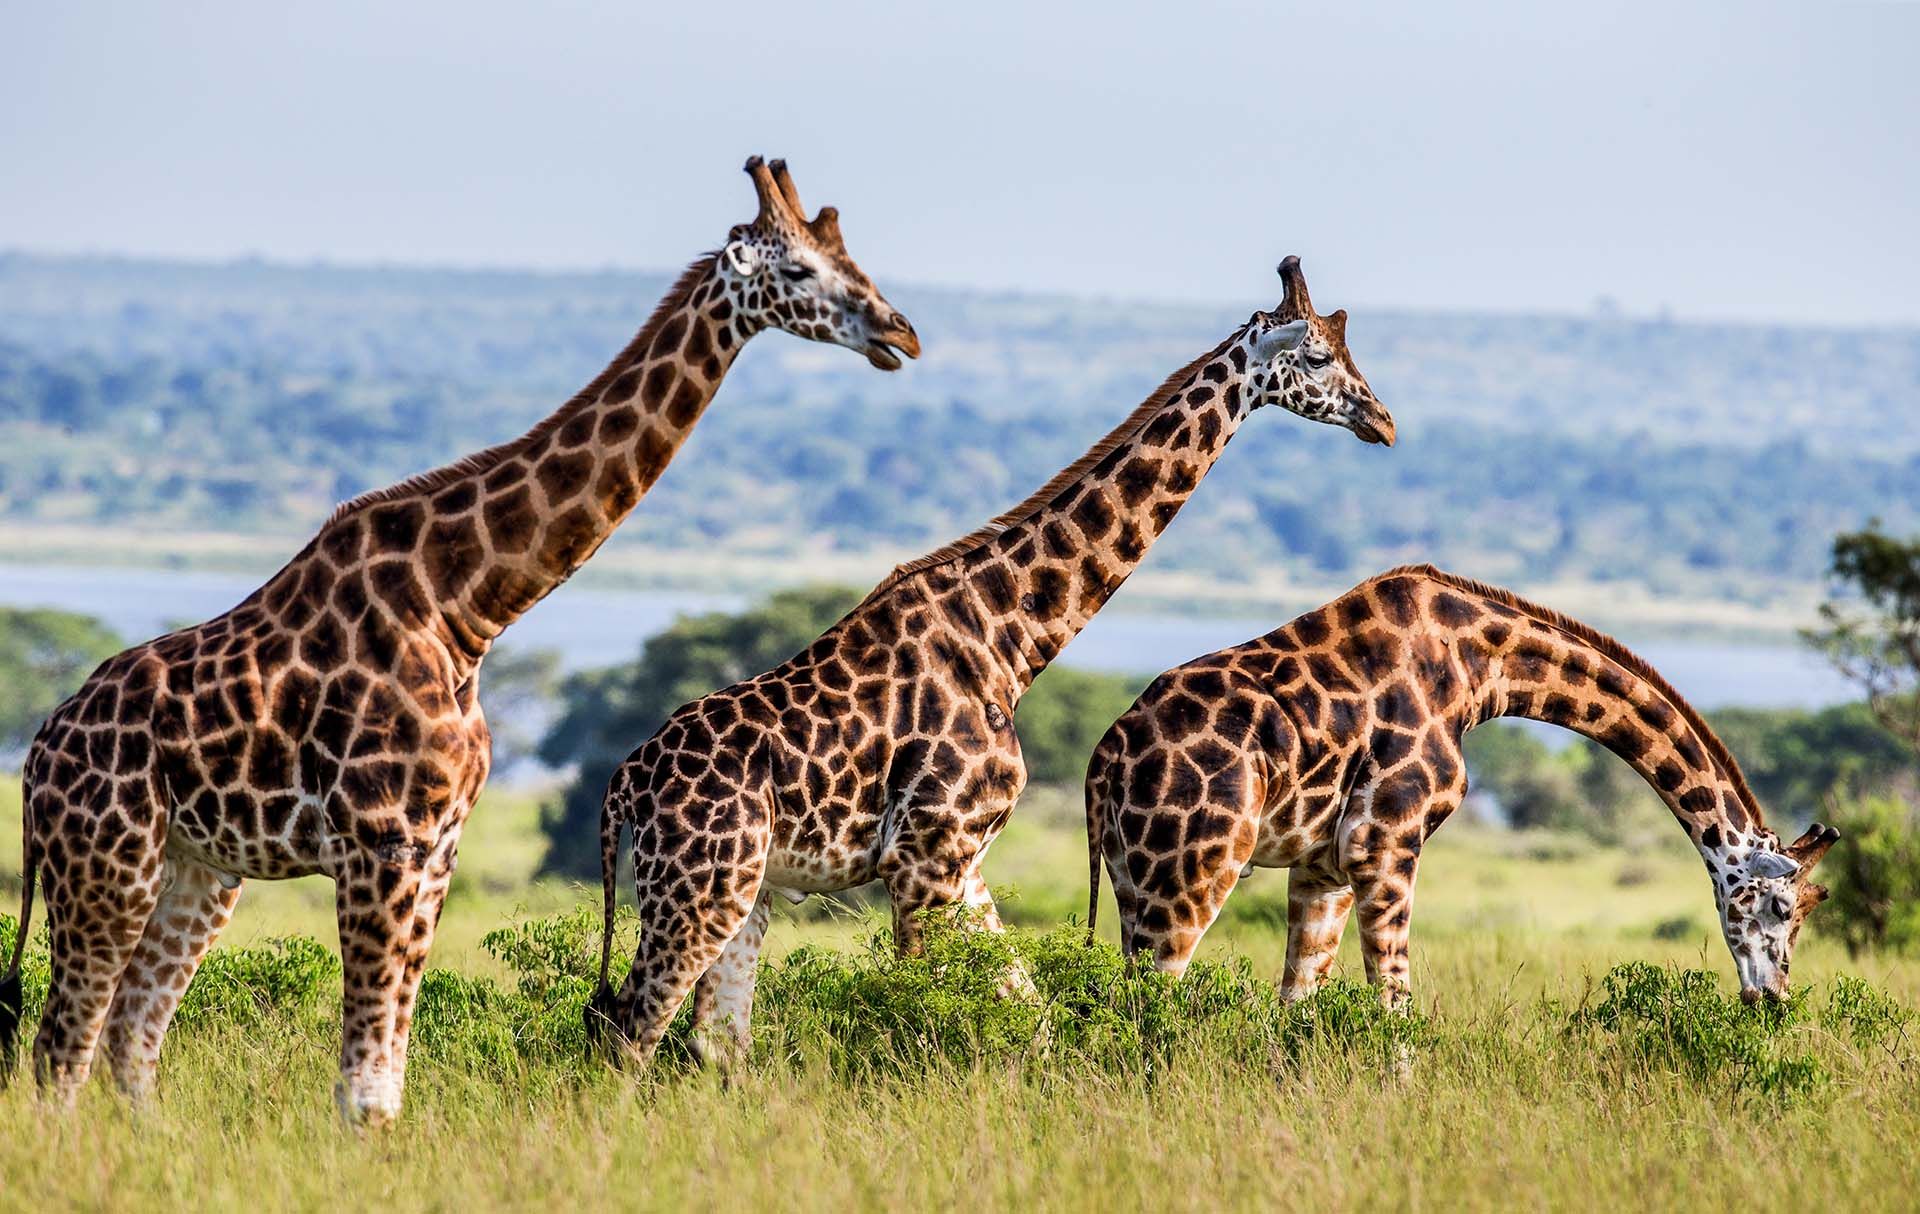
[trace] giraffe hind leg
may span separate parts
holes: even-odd
[[[87,1078],[120,979],[136,951],[161,896],[164,862],[158,809],[145,778],[113,782],[91,772],[65,796],[69,813],[92,819],[92,846],[76,855],[69,843],[65,863],[45,863],[41,875],[51,947],[51,983],[33,1048],[37,1083],[57,1103],[70,1105]],[[37,805],[34,820],[43,823],[61,818]],[[37,788],[29,796],[58,801],[61,794]],[[39,855],[46,861],[50,851],[40,839]]]
[[[1345,926],[1356,897],[1352,887],[1341,874],[1297,866],[1289,872],[1288,943],[1281,997],[1291,1002],[1307,998],[1319,987],[1335,961]]]
[[[729,1069],[744,1061],[751,1049],[751,1017],[758,962],[770,918],[769,892],[763,885],[748,918],[701,977],[695,989],[692,1048],[701,1061]]]
[[[142,1102],[153,1092],[163,1039],[186,990],[209,948],[228,923],[241,888],[224,874],[196,860],[170,855],[165,862],[164,888],[115,989],[105,1024],[104,1047],[117,1085],[131,1099]]]
[[[698,980],[714,966],[764,903],[761,894],[770,836],[770,816],[760,800],[743,793],[735,805],[702,805],[683,815],[675,807],[653,812],[704,821],[726,820],[741,823],[737,833],[720,837],[660,829],[636,829],[633,834],[639,938],[635,957],[626,979],[603,1010],[616,1029],[618,1053],[635,1072],[646,1069],[672,1021]]]

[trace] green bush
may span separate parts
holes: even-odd
[[[872,932],[853,954],[806,946],[761,969],[751,1066],[822,1071],[847,1083],[897,1083],[980,1070],[1014,1071],[1042,1083],[1093,1073],[1151,1082],[1183,1065],[1227,1066],[1282,1077],[1316,1066],[1393,1070],[1425,1051],[1493,1057],[1516,1041],[1507,1028],[1448,1027],[1419,1013],[1389,1013],[1366,985],[1334,980],[1304,1002],[1289,1003],[1242,958],[1197,962],[1180,981],[1126,960],[1110,945],[1085,946],[1080,929],[992,934],[969,929],[960,911],[928,915],[922,955],[899,958],[885,929]],[[1721,989],[1712,973],[1631,963],[1607,972],[1597,995],[1573,1009],[1546,1008],[1580,1061],[1610,1082],[1674,1078],[1709,1093],[1786,1104],[1832,1094],[1875,1068],[1912,1065],[1914,1012],[1863,980],[1847,978],[1777,1005],[1745,1006]],[[553,1089],[579,1089],[611,1074],[586,1041],[580,1014],[597,980],[600,920],[590,906],[570,913],[493,932],[483,945],[512,975],[506,982],[431,969],[422,982],[414,1020],[414,1056],[421,1063]],[[182,1033],[237,1031],[307,1034],[331,1048],[339,963],[311,940],[278,940],[262,946],[213,952],[184,1000],[175,1026]],[[690,1010],[682,1008],[662,1045],[662,1075],[689,1063]],[[44,1000],[47,972],[44,946],[36,946],[25,970],[29,1021]],[[1017,963],[1033,982],[1031,997],[1001,998],[1002,980]],[[620,922],[616,957],[631,953],[634,920]],[[11,947],[13,920],[0,918],[0,956]]]
[[[1287,1068],[1318,1051],[1382,1063],[1429,1039],[1432,1026],[1421,1016],[1389,1013],[1369,988],[1337,981],[1301,1004],[1282,1001],[1276,984],[1254,976],[1246,960],[1196,963],[1179,982],[1127,960],[1109,944],[1085,945],[1083,931],[1069,926],[1041,935],[1015,931],[1000,935],[968,930],[957,912],[928,916],[924,950],[919,957],[897,957],[888,932],[875,932],[856,956],[805,947],[765,969],[761,978],[755,1053],[780,1060],[816,1059],[846,1078],[910,1078],[931,1068],[1018,1067],[1053,1073],[1088,1070],[1149,1076],[1179,1055],[1202,1051],[1246,1065]],[[1024,967],[1036,990],[1031,998],[1002,998],[997,990],[1015,962]]]
[[[213,950],[207,955],[175,1014],[174,1027],[184,1029],[216,1024],[234,1028],[252,1028],[286,1020],[316,1016],[337,1000],[341,966],[336,954],[310,937],[275,938],[260,946]]]
[[[1662,1072],[1677,1072],[1706,1087],[1724,1087],[1735,1094],[1792,1102],[1826,1087],[1832,1076],[1801,1029],[1810,1021],[1805,991],[1779,1003],[1746,1004],[1722,992],[1713,973],[1635,962],[1615,967],[1604,977],[1600,1002],[1579,1008],[1569,1016],[1569,1031],[1623,1063]],[[1845,1008],[1867,1006],[1855,994]],[[1844,1020],[1852,1010],[1835,1013]]]
[[[1812,920],[1821,930],[1837,935],[1853,955],[1867,949],[1913,950],[1920,942],[1920,808],[1893,797],[1866,797],[1840,805],[1830,817],[1843,836],[1820,866],[1819,876],[1831,890],[1831,904]]]

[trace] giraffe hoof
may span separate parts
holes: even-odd
[[[336,1106],[343,1122],[356,1130],[377,1132],[388,1128],[398,1119],[401,1107],[399,1097],[380,1091],[357,1091],[343,1081],[335,1087]]]

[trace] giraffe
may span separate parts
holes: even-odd
[[[1592,738],[1631,764],[1670,808],[1704,860],[1746,1002],[1783,998],[1795,941],[1804,916],[1828,894],[1807,876],[1839,835],[1818,823],[1784,849],[1723,741],[1653,667],[1605,634],[1507,591],[1422,565],[1389,570],[1261,638],[1196,659],[1162,674],[1109,730],[1091,757],[1086,789],[1090,858],[1089,942],[1103,864],[1117,891],[1124,951],[1149,954],[1156,968],[1180,975],[1237,882],[1257,867],[1289,867],[1288,944],[1281,990],[1288,999],[1305,998],[1330,970],[1350,911],[1358,909],[1365,970],[1389,1006],[1404,1006],[1409,994],[1409,929],[1415,876],[1423,843],[1460,804],[1468,786],[1460,739],[1471,728],[1502,715],[1550,722]]]
[[[1349,429],[1366,442],[1391,444],[1395,425],[1355,366],[1345,341],[1345,313],[1314,314],[1297,257],[1280,265],[1286,295],[1275,313],[1257,312],[1213,349],[1179,370],[1105,438],[1019,505],[952,544],[898,567],[841,621],[786,664],[679,708],[611,777],[601,822],[605,933],[599,986],[585,1014],[592,1033],[618,1035],[618,1053],[637,1068],[648,1063],[666,1027],[696,981],[694,1049],[705,1059],[731,1066],[748,1045],[755,969],[773,894],[795,899],[881,880],[890,895],[896,946],[909,955],[920,947],[919,909],[963,902],[992,930],[1000,925],[980,864],[1027,778],[1012,720],[1020,694],[1129,576],[1251,412],[1266,404]],[[617,849],[622,826],[632,827],[641,936],[635,960],[618,993],[609,983]]]
[[[747,161],[760,211],[684,272],[626,349],[584,390],[520,438],[343,504],[291,562],[228,614],[130,649],[106,662],[43,724],[24,764],[25,890],[18,941],[24,946],[38,874],[50,924],[53,984],[33,1050],[41,1089],[70,1104],[102,1039],[117,1084],[136,1099],[153,1090],[162,1037],[195,969],[235,907],[243,878],[333,877],[345,979],[338,1105],[349,1122],[385,1125],[399,1112],[414,997],[453,871],[461,829],[488,773],[491,740],[476,697],[481,662],[500,633],[586,561],[650,488],[696,423],[746,340],[769,327],[854,349],[883,371],[920,352],[916,333],[848,256],[832,207],[807,220],[784,162]],[[20,1004],[19,946],[0,994],[0,1051],[10,1063]]]

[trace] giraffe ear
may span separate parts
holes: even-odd
[[[1768,879],[1788,877],[1797,873],[1800,867],[1792,858],[1776,852],[1766,851],[1756,851],[1749,861],[1748,868],[1750,875],[1757,878]]]
[[[1307,330],[1306,320],[1294,320],[1268,329],[1256,337],[1253,344],[1256,356],[1261,359],[1269,359],[1282,352],[1298,348],[1304,340]]]
[[[732,240],[722,249],[722,258],[732,271],[742,277],[750,277],[759,269],[761,258],[758,250],[752,245],[740,240]]]

